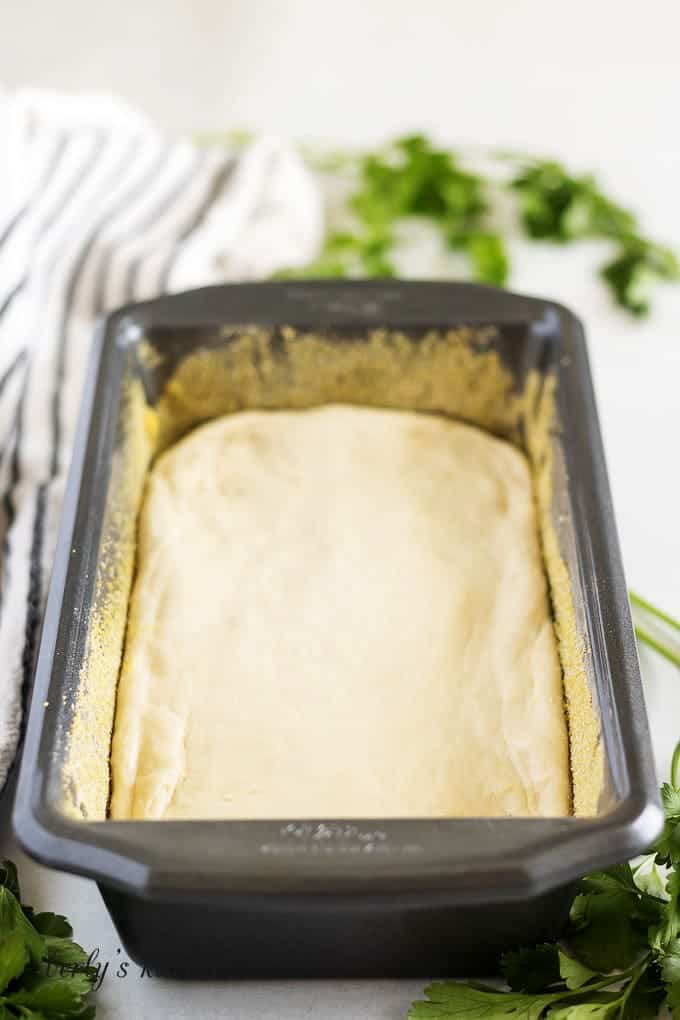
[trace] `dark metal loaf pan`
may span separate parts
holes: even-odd
[[[94,346],[43,631],[15,811],[16,834],[27,851],[45,864],[95,879],[130,955],[157,972],[179,976],[429,975],[491,971],[501,949],[555,938],[564,922],[577,877],[636,854],[655,837],[661,820],[637,659],[582,329],[568,310],[554,304],[472,285],[389,282],[314,282],[222,286],[164,298],[117,311],[101,325]],[[72,772],[73,741],[89,739],[87,726],[77,722],[78,698],[97,697],[90,707],[93,730],[100,714],[112,711],[117,671],[88,675],[88,647],[107,638],[93,634],[112,547],[134,528],[134,505],[117,518],[110,510],[125,488],[115,473],[130,442],[129,395],[134,383],[152,408],[180,363],[191,353],[230,348],[243,330],[263,331],[277,371],[287,372],[286,338],[293,330],[320,333],[329,345],[350,345],[356,352],[374,330],[392,331],[415,352],[435,330],[440,339],[459,327],[467,328],[480,353],[495,353],[517,392],[530,376],[555,382],[557,419],[553,439],[559,461],[558,528],[604,752],[604,781],[597,809],[589,817],[409,820],[291,819],[268,821],[118,822],[106,820],[105,807],[92,811]],[[329,358],[312,373],[315,403],[343,394],[343,373],[324,379]],[[101,785],[108,773],[108,747],[100,747],[81,781]],[[378,402],[392,403],[390,379],[377,366]],[[437,411],[434,381],[419,391],[423,405]],[[265,368],[255,364],[256,382],[270,407]]]

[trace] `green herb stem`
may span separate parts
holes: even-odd
[[[638,638],[677,667],[680,668],[680,653],[677,653],[669,648],[660,641],[652,636],[650,633],[638,624],[635,624],[635,633]]]
[[[671,767],[671,785],[676,788],[680,787],[680,740],[676,745],[672,756]]]
[[[651,954],[647,954],[634,970],[631,979],[624,989],[620,1000],[619,1011],[619,1017],[623,1018],[628,1000],[641,978],[644,974],[651,958]]]
[[[633,591],[629,591],[629,595],[631,603],[648,613],[656,617],[676,630],[680,631],[680,622],[651,603]]]
[[[598,981],[591,982],[584,986],[567,992],[561,991],[554,994],[559,998],[564,998],[576,993],[581,995],[595,991],[603,990],[610,986],[615,982],[625,981],[626,979],[631,978],[637,983],[645,969],[652,955],[648,953],[643,959],[639,961],[633,966],[619,972],[608,974]]]

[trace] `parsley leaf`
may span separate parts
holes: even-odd
[[[72,927],[64,916],[48,912],[35,912],[30,906],[22,905],[19,898],[20,892],[15,866],[10,862],[3,860],[0,864],[0,1020],[86,1020],[95,1016],[95,1008],[87,1002],[96,976],[95,968],[88,966],[88,956],[81,947],[72,941]],[[58,975],[51,972],[52,965],[61,967]]]
[[[89,957],[87,953],[80,945],[69,938],[61,938],[53,936],[45,936],[44,940],[46,952],[46,961],[50,964],[61,966],[76,967],[83,971],[94,972],[94,968],[87,968]]]
[[[662,802],[665,814],[668,819],[674,819],[680,822],[680,789],[676,788],[669,783],[664,783],[661,788],[661,794]]]
[[[680,264],[674,253],[669,249],[635,235],[623,237],[618,254],[601,268],[601,275],[609,286],[618,304],[637,316],[643,316],[649,313],[652,295],[655,284],[659,281],[680,281]]]
[[[666,983],[671,984],[680,983],[680,938],[675,937],[667,945],[661,958],[661,977]]]
[[[0,886],[9,890],[17,900],[21,900],[20,890],[17,871],[16,867],[13,862],[7,859],[0,859]]]
[[[559,951],[559,974],[564,981],[568,989],[573,990],[580,988],[592,979],[598,976],[598,973],[587,967],[582,963],[574,959]]]
[[[522,948],[504,953],[501,962],[501,972],[512,991],[535,993],[545,991],[561,979],[560,962],[557,945],[545,943],[532,948]]]
[[[477,281],[500,286],[506,282],[509,274],[509,263],[504,243],[498,234],[488,233],[472,233],[465,239],[464,247],[470,259],[474,277]]]
[[[377,228],[361,235],[355,235],[345,231],[332,233],[326,238],[323,249],[317,259],[303,267],[284,270],[275,275],[279,278],[339,278],[363,276],[376,277],[392,277],[396,275],[396,270],[388,255],[393,242],[391,234]]]
[[[637,220],[631,212],[606,197],[592,176],[573,176],[558,162],[547,160],[536,160],[528,162],[511,181],[510,186],[519,196],[522,221],[529,237],[561,243],[581,238],[607,238],[617,242],[618,249],[613,259],[602,267],[600,274],[609,287],[616,302],[635,316],[643,316],[649,313],[652,291],[659,280],[680,280],[680,264],[672,250],[639,236]]]
[[[52,977],[39,974],[29,976],[18,991],[6,996],[6,1002],[12,1006],[22,1006],[46,1015],[60,1018],[78,1016],[85,1005],[85,1000],[91,989],[91,980],[86,974],[74,973],[67,976],[58,976]]]
[[[659,865],[674,866],[680,866],[680,789],[670,783],[665,783],[661,788],[661,794],[665,817],[664,829],[655,847],[656,861]]]
[[[649,942],[655,949],[662,951],[680,934],[680,871],[671,870],[666,887],[669,899],[665,905],[657,925],[651,927],[648,934]]]
[[[31,918],[31,922],[38,932],[44,936],[51,936],[59,938],[70,938],[73,933],[73,929],[67,920],[63,915],[59,915],[49,912],[34,913]]]
[[[632,869],[629,862],[609,868],[607,871],[593,873],[582,881],[581,886],[585,891],[600,892],[615,892],[623,890],[636,894],[640,891],[635,882]]]
[[[571,954],[586,966],[596,971],[604,973],[629,968],[648,947],[648,931],[651,924],[658,923],[662,915],[663,905],[637,891],[633,891],[620,881],[618,874],[599,873],[581,883],[581,893],[576,899],[572,908],[569,926],[565,934],[565,941]]]
[[[548,1013],[549,1020],[604,1020],[620,1011],[621,996],[609,995],[601,998],[582,1002],[575,1002],[551,1009]]]
[[[650,896],[663,901],[667,901],[666,882],[665,876],[653,857],[648,856],[638,867],[635,872],[635,880],[636,884],[640,890]]]
[[[464,231],[476,227],[487,206],[482,178],[461,168],[456,157],[449,151],[434,148],[423,135],[413,135],[395,140],[383,153],[367,155],[360,164],[360,187],[350,200],[350,205],[360,220],[368,225],[384,225],[404,216],[425,216],[446,225],[447,229]]]
[[[42,938],[25,916],[18,901],[8,887],[0,887],[0,940],[17,933],[22,939],[32,964],[38,964],[42,958],[44,949]]]
[[[29,961],[29,954],[23,937],[20,932],[14,932],[3,940],[0,944],[0,993],[4,992],[8,985],[22,973]]]
[[[430,985],[425,991],[427,1001],[414,1003],[408,1013],[409,1020],[448,1020],[453,1017],[468,1020],[493,1020],[503,1017],[513,1020],[538,1020],[546,1010],[560,996],[521,994],[455,982],[442,982]]]
[[[608,199],[600,190],[592,176],[573,176],[558,162],[550,160],[530,160],[511,181],[510,186],[519,196],[522,221],[529,237],[561,243],[585,237],[617,237],[636,228],[636,221],[632,213]]]

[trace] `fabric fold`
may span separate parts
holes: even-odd
[[[228,281],[264,278],[283,267],[303,264],[316,255],[323,233],[322,201],[315,182],[295,149],[274,138],[261,138],[239,152],[225,147],[200,148],[186,140],[166,140],[145,117],[108,97],[71,97],[27,90],[0,96],[0,178],[3,183],[0,199],[0,535],[2,539],[0,602],[0,788],[4,783],[16,753],[29,697],[39,631],[95,319],[119,305],[173,291]]]

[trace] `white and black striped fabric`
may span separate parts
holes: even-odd
[[[0,539],[2,543],[0,599],[0,789],[4,783],[16,753],[29,694],[40,621],[54,550],[59,516],[93,326],[97,316],[123,303],[220,281],[266,277],[279,267],[304,263],[315,255],[322,235],[321,200],[314,182],[294,150],[273,139],[261,139],[236,155],[224,148],[199,148],[186,141],[168,142],[143,117],[107,99],[78,99],[25,91],[0,98]]]

